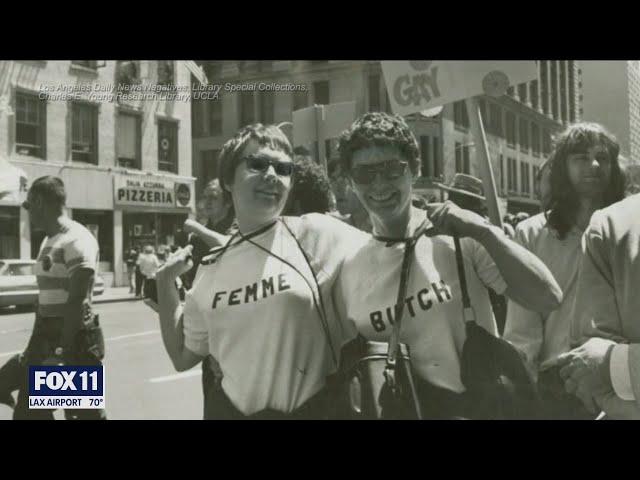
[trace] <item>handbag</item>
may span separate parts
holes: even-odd
[[[341,367],[337,377],[328,382],[338,400],[335,405],[339,418],[378,420],[376,419],[398,420],[423,419],[411,362],[409,346],[399,342],[408,282],[413,255],[417,241],[425,232],[424,223],[410,239],[389,239],[375,237],[379,240],[387,240],[387,247],[402,240],[406,245],[404,253],[395,311],[395,317],[389,342],[366,341],[362,336],[343,349]]]
[[[462,349],[461,362],[461,380],[466,389],[466,395],[470,397],[468,403],[471,409],[469,416],[475,419],[535,419],[540,406],[540,402],[534,379],[526,367],[522,354],[510,343],[491,334],[477,324],[475,314],[469,296],[459,238],[454,236],[455,253],[463,305],[463,319],[465,323],[466,339]]]

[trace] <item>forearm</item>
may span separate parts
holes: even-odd
[[[177,290],[174,285],[174,279],[163,275],[158,275],[157,280],[159,314],[162,339],[166,350],[176,370],[181,371],[188,369],[196,364],[189,361],[189,356],[184,344],[184,336],[182,318],[182,308]]]
[[[225,244],[229,237],[209,229],[195,221],[191,220],[187,220],[184,224],[184,231],[188,233],[193,233],[203,240],[210,248],[221,246]]]
[[[474,237],[487,251],[495,263],[508,287],[505,293],[509,298],[527,309],[545,314],[557,309],[562,301],[562,292],[552,274],[540,259],[526,249],[515,242],[508,239],[499,227],[487,226],[480,227]]]
[[[62,331],[62,347],[65,355],[76,353],[77,346],[76,341],[78,335],[83,325],[85,298],[80,298],[70,297],[67,302]]]

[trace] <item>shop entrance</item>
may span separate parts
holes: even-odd
[[[188,216],[187,214],[167,214],[151,212],[150,213],[128,212],[123,212],[123,251],[127,251],[133,247],[137,247],[139,252],[141,247],[148,245],[152,245],[156,251],[162,246],[170,246],[176,244],[176,233],[181,229],[184,222]]]
[[[103,265],[100,271],[113,271],[113,260],[114,256],[113,237],[113,212],[109,211],[73,209],[73,220],[85,226],[97,238],[100,251],[100,261]],[[110,265],[104,265],[107,261]]]

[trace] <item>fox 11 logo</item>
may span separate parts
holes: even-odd
[[[29,408],[34,409],[101,409],[105,408],[104,366],[68,366],[57,365],[53,366],[29,366]]]

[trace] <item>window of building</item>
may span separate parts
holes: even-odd
[[[489,128],[490,132],[497,136],[503,136],[502,115],[502,110],[500,106],[494,103],[490,103],[489,108]]]
[[[433,155],[434,160],[433,165],[433,178],[443,178],[443,160],[441,155],[440,146],[440,137],[433,137],[432,141]]]
[[[71,149],[73,161],[98,164],[98,106],[86,103],[74,102],[72,105],[72,144]]]
[[[39,100],[37,95],[17,92],[16,97],[15,125],[16,153],[23,155],[28,155],[44,159],[46,158],[46,100]]]
[[[534,191],[533,189],[536,198],[539,199],[540,195],[539,194],[539,177],[540,167],[536,166],[533,166],[533,177]]]
[[[469,174],[471,173],[470,164],[470,145],[463,145],[456,141],[455,147],[456,173],[464,173]]]
[[[178,173],[178,146],[177,142],[178,138],[178,126],[177,122],[165,120],[158,120],[158,170]]]
[[[166,85],[164,86],[172,85],[176,82],[174,81],[175,75],[175,69],[174,62],[170,60],[162,60],[157,62],[157,81],[158,85]]]
[[[141,83],[140,72],[140,62],[133,60],[128,60],[124,61],[116,61],[116,83],[124,85],[133,85]]]
[[[314,99],[314,103],[317,105],[329,105],[330,101],[329,81],[319,81],[313,83]]]
[[[274,122],[275,97],[273,91],[264,91],[260,93],[259,99],[260,111],[260,121],[264,124],[273,124]],[[215,101],[214,101],[214,103],[220,103]]]
[[[543,142],[543,155],[546,156],[550,154],[551,152],[551,135],[549,131],[545,130],[544,129],[542,138]]]
[[[569,122],[576,122],[576,108],[575,99],[575,77],[574,73],[575,63],[574,61],[568,61],[568,67],[569,89]],[[579,82],[578,88],[582,88],[582,84],[583,83]]]
[[[120,112],[117,117],[116,138],[117,146],[118,166],[129,168],[141,169],[141,119],[139,115],[124,112]]]
[[[517,163],[515,158],[507,157],[507,188],[509,193],[517,193]]]
[[[504,157],[501,153],[499,156],[500,183],[500,191],[503,192],[505,191],[505,176],[504,161]]]
[[[84,68],[95,69],[97,68],[97,61],[93,60],[72,60],[72,65],[79,66]]]
[[[559,119],[558,104],[558,70],[557,66],[559,61],[550,61],[551,65],[551,71],[550,75],[551,85],[551,107],[552,115],[555,120]]]
[[[530,165],[523,161],[520,162],[521,184],[521,193],[528,196],[530,193]]]
[[[542,109],[544,114],[549,114],[549,102],[548,79],[548,61],[541,61],[540,66],[541,94]]]
[[[255,123],[254,95],[254,91],[241,91],[239,96],[240,104],[240,127]]]
[[[516,143],[516,115],[512,112],[506,112],[506,138],[507,144],[511,147],[515,147]]]
[[[535,123],[531,123],[531,140],[532,152],[534,156],[538,157],[540,154],[540,127]]]
[[[194,137],[201,137],[206,135],[205,122],[205,118],[206,110],[205,101],[201,98],[197,99],[193,99],[191,105],[192,131]]]
[[[518,94],[520,102],[527,104],[529,100],[527,91],[528,87],[527,83],[523,83],[518,85]]]
[[[519,123],[519,139],[520,149],[524,152],[528,152],[530,147],[529,142],[529,123],[525,118],[520,118]]]
[[[539,107],[538,85],[538,81],[537,79],[530,82],[530,99],[532,108],[537,110]]]
[[[295,111],[306,108],[308,105],[308,90],[303,90],[293,92],[293,111]]]
[[[469,129],[469,119],[465,101],[458,101],[454,103],[454,124],[456,128],[461,129]]]
[[[223,104],[221,98],[216,100],[210,100],[206,101],[209,117],[209,132],[208,130],[209,135],[218,135],[222,134],[223,130]]]
[[[558,61],[559,65],[560,87],[559,97],[560,101],[560,114],[562,122],[566,122],[568,119],[567,102],[568,94],[566,86],[567,86],[567,70],[566,72],[567,62],[565,61]]]

